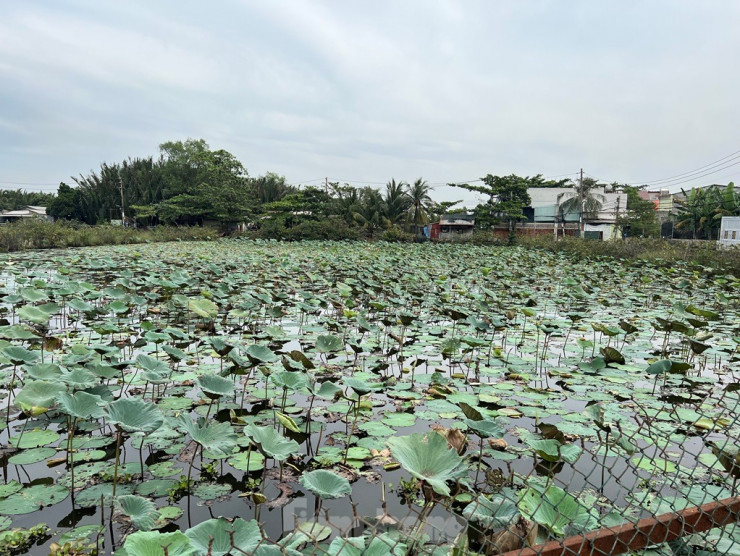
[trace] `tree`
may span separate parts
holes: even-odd
[[[527,219],[522,209],[530,205],[531,201],[527,188],[540,186],[544,182],[541,175],[531,177],[521,177],[513,174],[508,176],[496,176],[489,174],[481,180],[484,185],[454,184],[449,185],[485,194],[489,196],[488,202],[477,206],[475,210],[476,220],[476,226],[484,229],[492,226],[501,221],[507,222],[511,239],[513,239],[516,221]]]
[[[675,200],[679,210],[675,227],[679,230],[690,230],[692,239],[716,239],[721,225],[721,216],[740,213],[740,207],[735,205],[736,199],[733,182],[725,188],[721,189],[717,187],[691,189],[688,193],[682,190],[684,198]]]
[[[376,231],[390,227],[392,224],[386,215],[386,208],[384,200],[379,191],[369,187],[365,187],[360,192],[360,202],[356,211],[353,215],[355,222],[362,226],[369,237],[372,237]]]
[[[653,202],[640,197],[638,187],[624,185],[626,186],[618,186],[627,194],[627,210],[625,215],[618,215],[616,221],[617,226],[625,237],[660,237],[660,223],[658,219],[655,206]]]
[[[247,171],[239,161],[230,153],[224,150],[199,152],[186,164],[196,170],[195,181],[188,189],[160,203],[157,208],[160,219],[166,222],[216,220],[224,226],[244,221],[253,203],[250,199]]]
[[[386,184],[385,195],[383,199],[385,208],[384,215],[392,225],[399,224],[404,218],[409,207],[410,200],[405,190],[408,184],[402,181],[397,182],[393,179]]]
[[[297,191],[296,188],[286,183],[285,177],[272,172],[268,172],[263,176],[251,179],[254,192],[257,201],[262,204],[275,202],[281,200],[285,195]]]
[[[578,211],[579,217],[579,229],[581,236],[583,233],[585,218],[593,218],[603,205],[606,198],[604,194],[597,193],[596,189],[602,187],[597,181],[591,178],[584,178],[573,186],[573,191],[564,191],[557,196],[557,212],[561,220],[566,214]],[[567,199],[560,203],[563,198]]]
[[[55,197],[53,193],[31,192],[19,189],[15,190],[4,190],[0,191],[0,210],[15,210],[22,209],[29,205],[36,206],[41,206],[48,207]]]
[[[79,189],[73,188],[63,182],[59,184],[56,197],[49,204],[47,208],[47,214],[55,219],[78,220],[83,220],[84,218],[81,208],[81,193]]]
[[[409,199],[409,208],[407,214],[407,223],[413,227],[418,235],[423,227],[429,222],[430,216],[430,208],[433,203],[429,194],[431,190],[427,182],[420,178],[407,188],[407,195]]]

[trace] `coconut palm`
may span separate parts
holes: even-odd
[[[418,178],[413,185],[408,186],[407,191],[407,195],[409,199],[409,208],[407,212],[407,225],[413,226],[418,235],[421,230],[430,220],[430,209],[433,202],[429,195],[431,188],[423,178]]]
[[[386,191],[383,199],[385,204],[385,215],[391,224],[395,225],[400,223],[407,211],[411,200],[405,190],[408,184],[402,181],[397,182],[394,178],[386,184]]]
[[[354,220],[364,228],[368,236],[372,237],[375,231],[389,227],[391,223],[389,219],[385,216],[386,208],[382,195],[376,190],[368,187],[361,190],[360,195],[360,203],[353,215]]]
[[[557,212],[562,221],[565,215],[577,211],[579,214],[579,234],[583,232],[585,218],[593,218],[602,207],[606,199],[605,195],[596,191],[598,188],[602,187],[596,180],[589,178],[584,178],[577,183],[572,189],[572,191],[565,191],[557,195]],[[561,203],[564,196],[566,200]]]

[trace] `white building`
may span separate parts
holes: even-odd
[[[720,246],[725,247],[736,246],[740,246],[740,216],[723,216],[721,220],[721,225],[718,242]]]
[[[580,223],[580,213],[577,209],[561,215],[559,209],[568,199],[575,195],[575,190],[571,188],[546,188],[529,188],[528,193],[531,199],[531,204],[525,211],[528,222],[534,223],[537,228],[545,228],[549,222],[553,226],[563,226],[571,229],[573,223]],[[594,191],[596,197],[601,203],[601,208],[596,214],[584,216],[584,236],[603,240],[621,237],[615,225],[618,217],[626,215],[627,196],[624,192],[612,190],[606,187]]]
[[[31,218],[36,218],[51,221],[54,219],[46,214],[46,207],[36,206],[32,206],[28,205],[24,209],[12,210],[8,210],[0,212],[0,224]]]

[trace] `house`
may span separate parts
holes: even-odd
[[[563,213],[560,206],[576,193],[573,188],[554,188],[546,187],[527,189],[531,200],[530,206],[523,208],[527,220],[517,225],[517,234],[538,235],[552,234],[557,237],[565,235],[578,235],[581,218],[580,211],[576,209]],[[627,195],[623,192],[613,190],[605,186],[601,191],[595,191],[602,206],[595,214],[584,215],[583,224],[584,237],[603,240],[621,237],[616,225],[617,217],[626,215]],[[500,235],[508,232],[508,228],[504,231],[497,228],[496,232]]]
[[[431,227],[431,239],[443,241],[448,240],[452,240],[473,234],[475,223],[475,216],[471,214],[461,213],[457,214],[445,214],[441,216],[438,223],[433,223]]]
[[[29,205],[22,209],[12,210],[7,210],[0,212],[0,224],[3,224],[18,221],[29,218],[36,218],[48,221],[53,221],[52,217],[47,215],[46,211],[46,207],[34,206]]]
[[[719,247],[735,247],[740,246],[740,216],[723,216],[721,220],[721,224],[718,241]]]

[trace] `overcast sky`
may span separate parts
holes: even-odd
[[[2,187],[54,190],[59,182],[127,157],[157,155],[160,142],[203,137],[213,149],[224,148],[240,158],[252,176],[275,170],[291,183],[318,184],[323,178],[360,185],[422,177],[432,184],[473,180],[489,173],[556,176],[576,173],[582,166],[586,174],[610,182],[655,181],[655,188],[723,183],[740,178],[740,70],[740,3],[735,0],[605,1],[319,0],[103,2],[95,1],[16,2],[0,0],[0,182]],[[440,185],[432,196],[438,201],[470,196]]]

